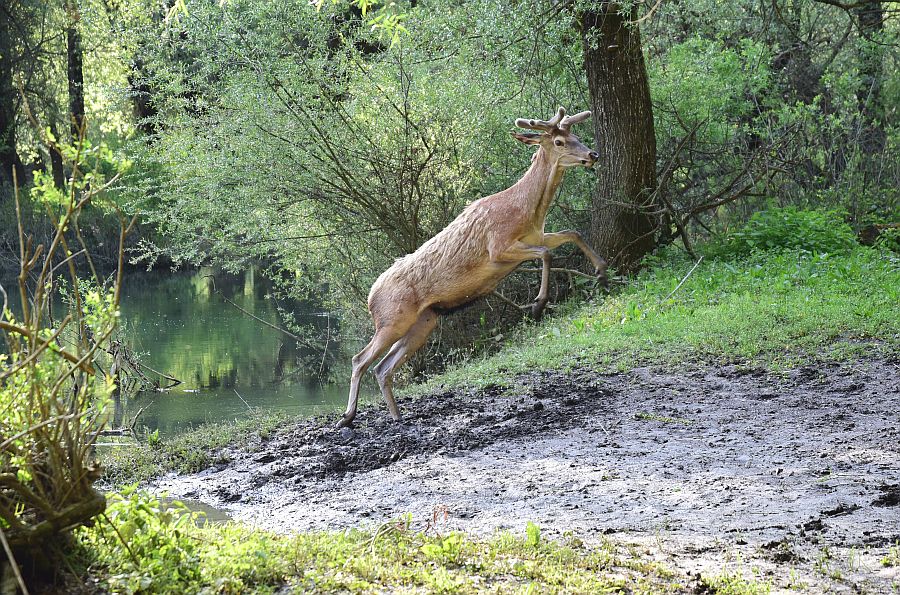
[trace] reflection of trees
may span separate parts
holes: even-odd
[[[220,294],[262,319],[278,325],[280,321],[274,303],[264,298],[269,289],[267,282],[252,269],[241,275],[216,274],[208,268],[190,274],[137,276],[126,282],[123,310],[133,348],[154,368],[183,380],[187,389],[216,388],[231,388],[235,386],[264,387],[283,380],[298,380],[305,376],[318,374],[318,365],[313,369],[303,368],[302,361],[313,359],[313,353],[302,353],[295,341],[243,314],[216,295]],[[310,309],[296,308],[293,314],[297,320],[309,317]]]

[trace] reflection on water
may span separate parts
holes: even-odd
[[[206,422],[233,419],[247,413],[249,407],[282,410],[298,414],[320,408],[337,408],[345,402],[346,388],[340,385],[321,385],[320,378],[328,376],[328,367],[339,355],[337,321],[307,305],[290,309],[297,323],[309,327],[309,341],[299,342],[248,315],[281,327],[275,303],[266,297],[271,285],[252,268],[241,275],[226,275],[210,269],[180,273],[125,273],[121,303],[121,328],[128,348],[148,367],[181,380],[181,384],[166,392],[144,392],[118,403],[111,412],[111,426],[118,428],[141,411],[137,426],[170,434]],[[8,292],[12,311],[20,313],[13,271],[1,270],[0,283]],[[62,300],[56,295],[54,311],[62,312]]]
[[[182,383],[168,392],[144,392],[129,400],[119,413],[129,420],[143,408],[137,424],[164,434],[178,431],[204,422],[231,419],[246,414],[248,407],[284,410],[297,413],[323,406],[336,407],[346,398],[342,387],[319,384],[319,374],[332,358],[323,356],[323,346],[299,347],[296,340],[254,319],[223,299],[227,299],[256,317],[272,324],[281,325],[272,299],[266,299],[267,283],[252,270],[240,275],[214,274],[212,270],[203,269],[189,273],[158,273],[125,275],[121,305],[123,327],[128,344],[149,367],[180,379]],[[309,324],[323,335],[330,334],[329,351],[338,348],[333,336],[335,321],[310,309],[297,308],[293,315],[299,323]]]

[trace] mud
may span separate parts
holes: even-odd
[[[804,368],[780,374],[732,366],[670,372],[641,367],[625,374],[601,375],[589,369],[530,374],[478,391],[440,393],[401,403],[404,423],[391,422],[383,405],[361,411],[354,430],[338,430],[323,419],[305,421],[267,441],[226,453],[231,463],[190,476],[169,476],[156,483],[158,489],[225,509],[233,518],[278,531],[300,531],[373,525],[409,512],[420,521],[439,519],[441,530],[458,529],[486,535],[500,528],[522,532],[527,521],[537,522],[548,536],[573,533],[588,543],[609,539],[637,545],[641,554],[660,559],[681,574],[739,572],[780,589],[805,587],[813,592],[900,592],[900,567],[880,564],[891,546],[900,544],[900,361],[882,359]]]

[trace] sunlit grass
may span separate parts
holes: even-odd
[[[735,363],[779,369],[807,363],[897,351],[900,346],[900,261],[893,253],[861,248],[843,255],[815,255],[804,253],[760,254],[740,262],[706,260],[678,287],[693,265],[683,258],[669,257],[614,294],[577,307],[570,307],[540,325],[527,325],[514,334],[499,354],[465,363],[413,390],[420,393],[441,385],[485,384],[526,371],[584,366],[607,372],[624,371],[638,365],[724,364]]]
[[[79,531],[76,564],[92,573],[112,592],[276,592],[285,587],[302,592],[380,593],[385,592],[469,593],[601,593],[612,592],[655,593],[684,592],[677,576],[665,567],[609,540],[590,548],[574,537],[563,542],[543,539],[537,526],[529,523],[519,534],[499,533],[485,539],[454,532],[423,531],[407,518],[386,523],[372,530],[356,530],[279,535],[234,524],[196,526],[196,518],[176,503],[165,504],[140,492],[126,491],[123,496],[112,497],[107,515],[110,520]]]

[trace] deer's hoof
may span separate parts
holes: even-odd
[[[545,301],[540,301],[533,304],[531,310],[532,318],[537,321],[541,320],[546,303]]]
[[[345,413],[341,418],[336,425],[337,428],[353,428],[353,418],[347,417]]]

